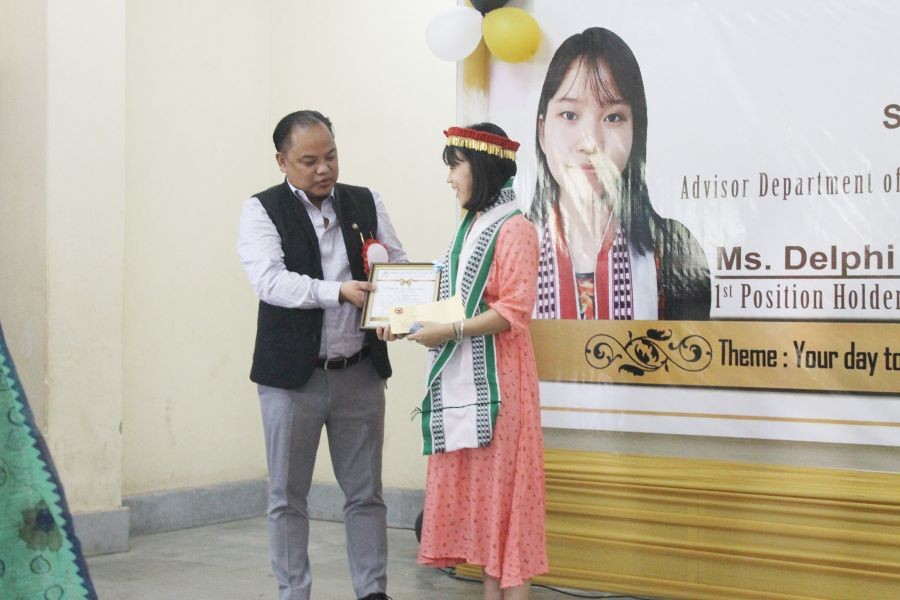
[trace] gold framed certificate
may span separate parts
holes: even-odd
[[[434,302],[438,298],[441,272],[433,263],[379,263],[371,266],[369,281],[374,284],[376,289],[368,293],[363,307],[360,325],[360,329],[372,329],[389,324],[391,311],[397,307],[405,307]]]

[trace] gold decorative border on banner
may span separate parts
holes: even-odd
[[[847,323],[768,321],[584,321],[554,320],[533,322],[531,328],[540,378],[544,381],[581,382],[754,389],[824,391],[893,394],[900,393],[900,323]]]
[[[900,422],[813,418],[787,417],[760,415],[751,415],[671,411],[589,408],[541,405],[541,411],[556,411],[572,413],[620,414],[627,415],[663,417],[700,418],[708,419],[739,420],[791,423],[803,423],[827,425],[837,425],[871,427],[889,427],[900,428]]]

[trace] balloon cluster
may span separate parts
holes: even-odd
[[[426,29],[426,40],[430,49],[438,58],[451,61],[462,60],[476,50],[482,38],[492,54],[499,59],[508,62],[520,62],[529,59],[536,51],[540,43],[541,33],[536,20],[528,13],[522,9],[504,6],[508,0],[470,0],[474,8],[462,6],[450,7],[437,14],[429,23]]]

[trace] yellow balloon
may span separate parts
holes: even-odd
[[[541,34],[537,21],[528,13],[522,9],[511,7],[503,7],[488,12],[484,17],[482,25],[484,41],[493,55],[506,62],[522,62],[533,56],[540,44]]]

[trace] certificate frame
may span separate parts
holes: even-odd
[[[406,306],[434,302],[438,299],[442,272],[432,263],[378,263],[371,266],[369,276],[369,282],[375,284],[376,290],[367,293],[365,301],[363,305],[359,328],[363,330],[372,330],[389,324],[388,309],[398,306]]]

